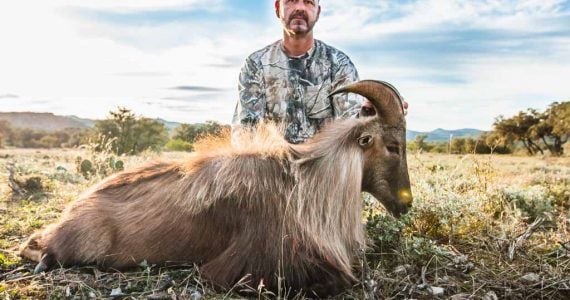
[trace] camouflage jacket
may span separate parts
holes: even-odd
[[[232,121],[232,132],[238,130],[242,127],[255,125],[261,119],[284,124],[284,138],[291,143],[301,143],[315,134],[327,121],[337,118],[347,118],[357,116],[362,103],[362,98],[355,95],[340,94],[329,98],[328,94],[337,88],[358,80],[357,71],[350,59],[342,52],[316,39],[314,45],[308,53],[299,57],[289,57],[284,51],[280,40],[250,55],[246,60],[239,77],[239,98]]]

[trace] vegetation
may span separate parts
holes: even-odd
[[[94,142],[96,151],[104,151],[109,147],[112,152],[118,155],[126,154],[130,155],[140,153],[146,150],[159,151],[168,140],[168,132],[164,124],[156,120],[142,117],[138,118],[128,109],[124,108],[120,108],[116,111],[112,111],[109,118],[95,123],[95,132],[96,136]]]
[[[409,144],[407,149],[414,151],[459,154],[488,154],[492,153],[505,154],[516,152],[520,146],[530,155],[544,154],[547,149],[552,156],[562,156],[564,152],[564,145],[570,137],[570,102],[561,102],[563,103],[554,102],[542,113],[535,109],[530,109],[522,111],[510,118],[502,116],[497,117],[492,131],[486,133],[476,138],[455,138],[451,137],[449,142],[428,143],[426,134],[417,136]]]
[[[45,131],[28,129],[12,128],[9,122],[0,119],[0,148],[8,146],[22,148],[69,148],[79,146],[88,142],[89,137],[91,133],[90,129],[69,128],[55,131]]]
[[[367,298],[390,299],[410,298],[421,299],[498,299],[567,299],[570,294],[570,159],[566,157],[515,157],[511,156],[447,155],[414,152],[408,159],[414,197],[414,208],[405,217],[398,219],[385,215],[382,206],[368,196],[364,195],[365,209],[363,217],[371,244],[359,257],[360,282],[341,296],[337,299],[360,299]],[[20,196],[9,187],[9,174],[0,172],[0,212],[0,238],[0,298],[107,298],[115,295],[127,299],[169,299],[175,297],[186,299],[240,298],[237,292],[248,288],[242,284],[222,293],[213,291],[200,277],[200,270],[196,266],[188,265],[167,268],[140,262],[140,267],[126,272],[105,272],[92,267],[60,269],[36,276],[31,273],[35,265],[16,256],[17,247],[33,232],[55,221],[70,202],[80,193],[106,176],[119,170],[108,167],[111,157],[118,158],[115,154],[88,150],[8,150],[0,150],[0,171],[12,166],[16,183],[30,190]],[[133,168],[153,158],[151,153],[121,157],[125,168]],[[92,169],[107,169],[106,173],[94,173],[84,177],[78,157],[90,160]],[[182,159],[190,154],[183,152],[171,152],[160,155],[166,158]],[[249,291],[255,298],[272,298],[262,288]]]
[[[131,110],[119,107],[116,111],[111,111],[107,119],[96,121],[93,129],[68,128],[63,130],[49,131],[34,130],[25,128],[13,128],[8,121],[0,120],[0,148],[6,147],[27,148],[73,148],[81,146],[85,146],[97,152],[110,152],[116,155],[134,155],[146,151],[159,152],[164,149],[168,151],[192,151],[194,141],[202,136],[219,134],[224,130],[229,130],[229,126],[221,124],[215,121],[206,121],[206,123],[188,124],[182,124],[173,131],[171,139],[168,131],[163,123],[157,120],[136,116]]]
[[[133,155],[146,151],[192,151],[195,140],[206,135],[215,135],[230,129],[229,125],[224,125],[215,121],[193,124],[181,124],[169,134],[164,124],[157,120],[135,116],[130,109],[118,108],[117,111],[111,111],[107,119],[95,122],[94,129],[67,129],[49,132],[28,129],[12,128],[7,121],[0,120],[0,147],[37,148],[72,148],[87,144],[97,151],[110,151],[117,155]],[[545,154],[546,149],[552,156],[560,156],[564,154],[564,146],[570,136],[570,101],[560,103],[554,102],[543,112],[533,109],[522,111],[509,118],[502,116],[497,117],[493,130],[476,137],[451,137],[447,142],[428,142],[428,135],[417,135],[414,140],[408,142],[408,149],[412,152],[426,152],[456,154],[506,154],[519,152],[521,148],[529,155]]]

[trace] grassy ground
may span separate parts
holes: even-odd
[[[338,298],[449,299],[570,299],[570,158],[538,158],[503,156],[455,156],[424,154],[411,154],[408,158],[415,206],[409,214],[398,220],[384,215],[382,207],[366,197],[365,221],[371,243],[369,248],[359,256],[357,269],[362,279],[360,283]],[[105,273],[91,267],[54,270],[45,274],[31,275],[34,264],[16,257],[17,249],[20,243],[33,232],[57,220],[65,206],[82,191],[115,170],[108,168],[109,157],[93,155],[85,150],[19,150],[0,150],[0,298],[98,298],[199,299],[240,297],[234,292],[243,288],[239,286],[225,293],[214,293],[200,279],[199,269],[192,265],[166,268],[142,264],[139,269],[124,273],[117,272]],[[89,160],[100,173],[85,179],[78,167],[77,156]],[[152,153],[123,159],[126,168],[133,167],[153,158]],[[15,195],[9,185],[9,168],[14,169],[14,178],[23,188],[22,195]],[[185,153],[164,153],[163,157],[182,158]],[[269,294],[252,294],[257,298],[267,298]]]

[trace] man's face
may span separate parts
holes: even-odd
[[[320,15],[320,7],[317,0],[276,0],[275,3],[276,14],[280,19],[284,30],[291,36],[295,36],[302,37],[311,32]]]

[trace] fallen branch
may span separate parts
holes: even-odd
[[[512,241],[508,249],[508,255],[509,261],[512,261],[514,258],[516,247],[519,246],[531,236],[544,221],[545,220],[543,217],[539,217],[531,224],[529,226],[523,234],[519,235],[516,239]]]

